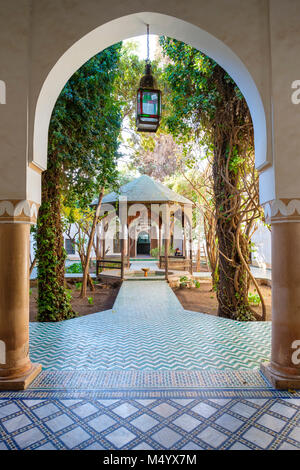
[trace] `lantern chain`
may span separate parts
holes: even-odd
[[[149,63],[150,59],[150,54],[149,39],[149,24],[147,24],[147,56],[146,63]]]

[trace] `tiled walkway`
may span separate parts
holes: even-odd
[[[89,369],[93,370],[122,369],[207,369],[211,368],[220,369],[257,368],[262,360],[267,360],[270,355],[270,323],[242,323],[184,310],[173,292],[165,281],[126,281],[122,286],[112,310],[107,311],[59,323],[34,323],[30,324],[31,340],[31,358],[36,362],[41,362],[46,369]]]
[[[57,324],[31,324],[31,359],[43,363],[44,369],[26,392],[0,392],[0,449],[190,449],[300,449],[300,392],[274,391],[259,373],[259,363],[270,356],[270,323],[240,323],[184,310],[165,281],[128,281],[123,284],[113,309]]]

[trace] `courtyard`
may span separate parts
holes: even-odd
[[[300,450],[300,159],[299,0],[268,0],[188,0],[183,4],[169,0],[145,0],[142,7],[134,0],[106,3],[102,0],[0,0],[0,454],[9,456],[11,451],[51,451],[54,460],[62,455],[88,457],[85,464],[131,455],[139,456],[138,464],[146,464],[146,456],[181,455],[198,457],[198,451],[231,450],[239,451]],[[19,452],[18,457],[40,458],[44,465],[46,453]]]

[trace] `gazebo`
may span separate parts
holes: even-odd
[[[119,192],[113,192],[105,195],[102,201],[102,216],[98,225],[97,236],[97,272],[108,267],[113,262],[115,267],[119,265],[121,272],[121,278],[124,279],[124,268],[130,264],[130,259],[140,255],[149,257],[151,250],[156,249],[160,268],[165,268],[165,276],[168,280],[168,269],[189,270],[192,274],[192,226],[191,219],[193,202],[173,191],[168,187],[146,175],[142,175],[121,187]],[[177,256],[173,256],[169,253],[170,245],[173,249],[177,248]],[[112,234],[109,227],[112,220],[114,229]],[[106,256],[108,251],[113,251],[112,256]]]

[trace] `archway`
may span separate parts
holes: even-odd
[[[231,76],[235,81],[244,95],[250,110],[254,126],[257,168],[263,169],[267,164],[267,143],[266,120],[262,99],[252,76],[238,56],[226,45],[208,32],[198,27],[179,19],[162,14],[145,12],[138,14],[128,15],[105,24],[88,33],[64,52],[47,76],[40,90],[35,110],[33,134],[33,150],[32,163],[43,170],[47,168],[47,150],[49,122],[56,101],[64,85],[76,70],[88,60],[97,53],[123,39],[144,34],[146,22],[151,25],[151,32],[160,35],[166,35],[182,41],[200,50],[218,62]]]
[[[48,129],[52,111],[56,101],[64,85],[76,70],[97,53],[121,40],[136,36],[145,34],[145,24],[150,23],[151,33],[168,36],[184,42],[207,54],[223,67],[238,85],[248,104],[252,118],[254,127],[256,162],[257,168],[264,168],[267,158],[267,137],[265,112],[259,91],[250,73],[237,55],[226,45],[208,32],[189,23],[173,17],[155,13],[145,13],[126,16],[112,21],[95,29],[84,36],[65,51],[49,73],[41,89],[37,102],[34,123],[33,148],[33,162],[44,169],[47,165],[47,151]],[[136,242],[136,255],[150,255],[150,239],[146,238],[142,241],[139,236]]]
[[[148,232],[143,232],[140,232],[137,239],[137,255],[150,255],[150,244],[151,242],[150,237]]]
[[[45,170],[47,166],[47,148],[49,123],[55,103],[64,85],[76,70],[97,53],[106,48],[124,39],[145,34],[145,25],[150,23],[151,33],[159,35],[166,35],[189,44],[209,56],[224,68],[238,85],[246,100],[250,110],[254,128],[256,167],[262,169],[269,165],[267,158],[267,135],[265,111],[261,97],[256,85],[250,73],[237,55],[226,45],[208,32],[192,24],[168,15],[148,12],[129,15],[116,19],[97,28],[87,34],[65,51],[49,73],[40,91],[35,110],[33,137],[33,163]]]

